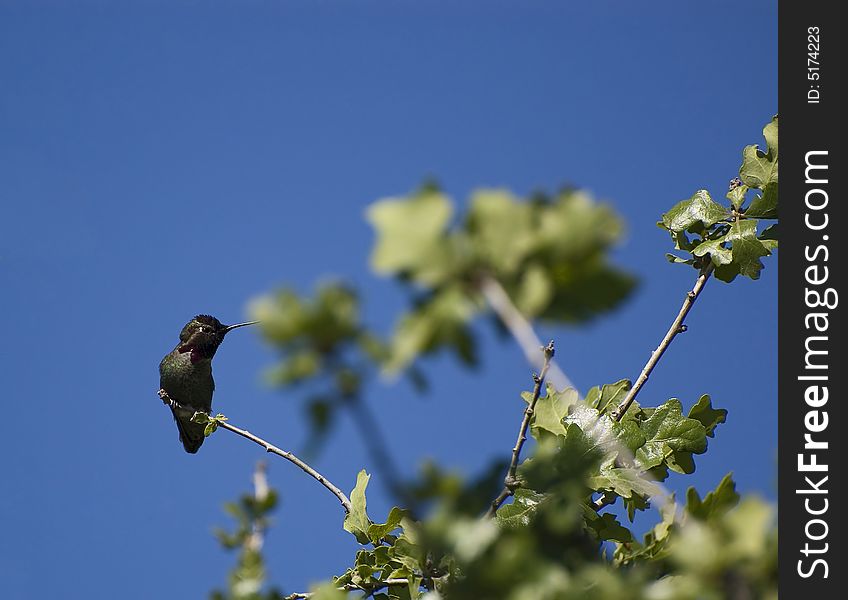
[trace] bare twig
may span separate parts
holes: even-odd
[[[502,286],[494,277],[484,276],[480,280],[479,289],[489,305],[516,341],[522,350],[527,360],[534,368],[541,369],[545,361],[538,351],[542,344],[529,321],[516,307]],[[548,378],[559,391],[568,388],[576,388],[569,378],[554,361],[550,360]]]
[[[492,502],[485,516],[489,518],[493,517],[498,509],[515,491],[521,485],[516,475],[521,451],[526,439],[526,434],[538,400],[555,352],[553,340],[546,346],[541,348],[543,356],[543,363],[539,374],[534,376],[534,387],[531,400],[524,413],[516,443],[512,451],[512,457],[504,481],[504,488]]]
[[[631,389],[623,400],[609,415],[615,420],[620,421],[649,377],[651,373],[675,337],[680,333],[686,331],[686,327],[683,322],[703,289],[713,270],[712,262],[702,270],[693,287],[687,294],[679,312],[658,347],[652,352],[651,356]]]
[[[350,583],[338,588],[341,591],[363,591],[370,594],[384,588],[392,586],[404,586],[408,585],[408,580],[401,578],[392,578],[377,582],[372,586],[365,588]],[[310,598],[315,594],[312,592],[302,592],[298,593],[294,593],[284,596],[282,600],[305,600]]]
[[[686,331],[686,327],[683,322],[703,289],[713,270],[713,265],[711,263],[702,269],[692,289],[687,293],[680,310],[659,345],[652,353],[650,358],[642,370],[634,385],[622,401],[609,415],[616,421],[620,421],[632,404],[641,389],[647,381],[651,373],[671,343],[678,334]],[[604,494],[590,504],[594,510],[598,511],[605,507],[614,503],[617,496],[610,494]],[[668,498],[668,491],[663,490],[662,496]]]
[[[263,447],[269,453],[275,454],[293,463],[306,473],[315,479],[336,496],[342,505],[347,515],[353,510],[350,500],[340,489],[309,465],[290,452],[281,449],[259,437],[247,431],[234,426],[223,420],[214,418],[202,411],[196,411],[188,407],[183,406],[171,399],[165,389],[159,389],[159,395],[164,403],[172,408],[183,411],[187,414],[205,414],[211,420],[216,421],[217,425],[249,440]]]

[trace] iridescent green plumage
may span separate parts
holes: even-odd
[[[227,332],[235,328],[256,323],[250,322],[229,326],[224,325],[215,318],[208,315],[198,315],[185,325],[180,334],[180,341],[174,349],[163,358],[159,366],[160,376],[160,388],[164,389],[172,400],[181,405],[199,411],[210,412],[215,385],[212,373],[212,359],[223,340]],[[189,417],[178,415],[176,410],[172,409],[180,434],[180,439],[187,453],[197,453],[204,440],[204,425],[192,422]]]

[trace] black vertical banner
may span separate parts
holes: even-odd
[[[839,2],[779,2],[780,215],[779,306],[779,547],[780,595],[783,599],[844,597],[848,578],[848,564],[844,561],[845,529],[848,440],[845,391],[840,374],[844,364],[844,321],[840,304],[845,279],[844,222],[845,180],[848,175],[842,141],[846,105],[845,72],[848,44],[844,23],[837,15]]]

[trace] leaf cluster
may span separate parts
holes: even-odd
[[[726,196],[729,204],[723,205],[714,201],[707,190],[699,190],[691,197],[678,203],[664,215],[658,225],[668,231],[674,242],[676,250],[684,252],[688,256],[666,255],[671,262],[689,264],[700,270],[710,265],[719,279],[728,283],[740,274],[757,280],[763,267],[761,260],[778,246],[777,224],[766,225],[762,223],[778,219],[778,116],[762,129],[767,145],[767,153],[750,144],[743,150],[743,161],[739,171],[739,177],[732,180]]]
[[[408,196],[381,200],[369,207],[367,217],[377,234],[370,264],[376,273],[395,277],[413,293],[413,309],[400,317],[389,342],[390,356],[383,370],[392,374],[409,367],[419,356],[450,348],[464,364],[473,365],[477,360],[470,320],[489,309],[481,292],[487,278],[495,279],[524,315],[559,322],[582,322],[615,307],[628,296],[635,283],[631,276],[610,264],[606,254],[622,235],[622,223],[609,206],[596,203],[584,192],[569,189],[552,196],[538,194],[527,200],[501,189],[483,189],[472,193],[465,216],[456,220],[454,202],[431,184]]]
[[[586,193],[569,189],[551,197],[540,195],[525,200],[502,190],[479,190],[472,195],[467,212],[459,223],[453,223],[455,210],[452,200],[431,185],[409,196],[376,201],[366,212],[376,234],[370,263],[375,273],[393,276],[412,292],[411,307],[397,317],[394,329],[386,338],[363,323],[359,298],[353,287],[341,282],[325,282],[309,297],[287,287],[253,301],[251,316],[262,322],[263,337],[279,352],[280,360],[266,375],[271,385],[305,390],[304,414],[311,430],[306,455],[318,452],[343,408],[359,409],[362,390],[375,372],[392,375],[403,373],[418,391],[427,389],[427,381],[416,359],[449,348],[467,367],[478,364],[472,322],[488,310],[481,286],[487,278],[498,282],[523,314],[561,322],[582,321],[616,307],[634,287],[634,278],[610,264],[606,254],[622,236],[622,222],[609,206],[594,202]]]
[[[219,413],[214,416],[204,412],[198,411],[193,414],[190,419],[192,422],[204,425],[204,436],[207,437],[216,431],[220,423],[227,421],[228,419],[224,414]]]

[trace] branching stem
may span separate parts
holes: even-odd
[[[687,293],[680,310],[658,347],[654,350],[635,383],[624,399],[609,415],[616,421],[620,421],[629,408],[641,389],[647,381],[651,373],[675,337],[687,329],[683,322],[700,294],[703,288],[713,271],[712,263],[709,263],[701,272],[695,283],[694,287]]]
[[[552,341],[546,346],[541,348],[543,353],[543,363],[540,373],[534,376],[534,387],[531,400],[524,413],[516,443],[512,451],[512,456],[504,482],[504,487],[500,493],[492,502],[485,516],[489,518],[493,517],[500,506],[520,487],[520,483],[516,475],[521,451],[526,440],[527,430],[535,410],[536,404],[540,396],[544,381],[555,353],[554,342]]]
[[[207,414],[210,420],[215,420],[218,426],[237,434],[263,447],[269,453],[275,454],[293,463],[306,473],[315,479],[337,497],[347,515],[352,511],[352,505],[345,493],[308,464],[290,452],[283,450],[246,430],[241,429],[223,420],[215,418]],[[196,411],[188,407],[183,406],[171,399],[165,390],[159,389],[159,395],[165,404],[175,409],[191,414],[199,413],[206,414],[201,411]]]

